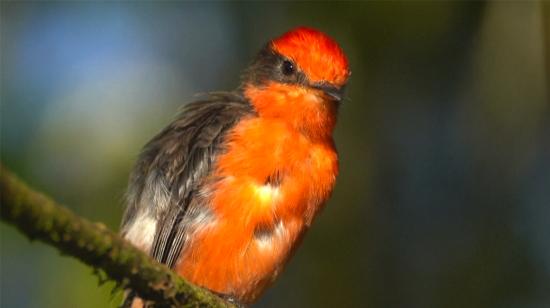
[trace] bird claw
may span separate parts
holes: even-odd
[[[248,308],[248,306],[240,302],[238,299],[231,295],[227,294],[220,293],[212,291],[209,291],[221,298],[225,301],[239,308]]]

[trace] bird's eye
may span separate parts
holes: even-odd
[[[289,60],[285,60],[282,64],[282,72],[283,74],[288,76],[294,74],[295,72],[295,68],[294,64],[290,61]]]

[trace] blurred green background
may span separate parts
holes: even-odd
[[[548,100],[550,61],[550,2],[510,2],[498,2],[238,3],[148,3],[1,2],[1,160],[34,187],[44,191],[83,216],[117,230],[122,211],[122,199],[129,171],[142,145],[172,119],[180,105],[193,99],[195,93],[236,88],[240,73],[265,42],[297,25],[315,26],[337,39],[349,56],[353,73],[341,111],[335,139],[341,156],[341,172],[332,198],[282,276],[255,307],[550,307],[550,105]],[[1,307],[117,307],[120,298],[110,295],[111,284],[100,286],[91,269],[41,243],[30,243],[11,227],[1,223]]]

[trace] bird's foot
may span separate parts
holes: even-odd
[[[240,302],[237,298],[232,295],[220,293],[212,291],[211,292],[224,300],[229,303],[239,308],[248,308],[248,306]]]

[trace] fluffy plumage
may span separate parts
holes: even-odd
[[[332,137],[339,101],[349,74],[346,58],[338,45],[324,33],[308,28],[298,28],[272,41],[263,48],[243,76],[243,84],[236,92],[209,94],[206,99],[186,105],[181,115],[145,146],[130,179],[127,206],[122,225],[122,235],[192,282],[245,303],[253,303],[279,274],[332,191],[338,171],[338,160]]]

